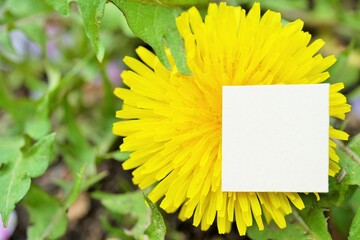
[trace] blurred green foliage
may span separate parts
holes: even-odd
[[[120,103],[112,94],[114,87],[121,85],[120,72],[125,68],[121,60],[126,55],[134,55],[136,46],[143,44],[151,46],[163,63],[167,66],[163,43],[173,51],[179,71],[188,73],[182,42],[175,25],[175,17],[191,5],[198,5],[203,12],[208,1],[118,0],[108,1],[28,0],[24,5],[15,0],[0,1],[0,212],[5,223],[15,206],[24,206],[29,217],[27,228],[28,239],[57,239],[72,232],[69,226],[72,220],[66,215],[82,194],[90,193],[91,207],[104,209],[99,213],[104,239],[163,239],[166,233],[169,239],[208,239],[231,239],[214,234],[206,235],[190,228],[180,230],[178,223],[174,224],[169,216],[163,219],[157,207],[147,199],[142,191],[133,191],[127,175],[120,169],[111,169],[115,164],[128,158],[129,153],[119,153],[118,148],[120,139],[114,137],[111,130],[116,110],[120,108]],[[330,179],[330,192],[321,196],[321,200],[317,202],[312,194],[302,196],[308,208],[288,216],[288,227],[280,231],[272,222],[264,231],[258,231],[256,227],[249,228],[248,237],[254,239],[346,239],[359,239],[360,169],[359,163],[360,149],[360,87],[360,0],[262,0],[261,5],[264,12],[268,9],[279,11],[287,22],[300,18],[305,21],[305,29],[317,38],[322,38],[328,43],[321,53],[326,55],[336,54],[338,61],[330,70],[331,76],[329,82],[345,82],[345,92],[353,105],[354,110],[345,123],[334,123],[345,128],[351,133],[352,140],[346,145],[340,143],[338,151],[343,171],[337,179]],[[227,0],[228,4],[239,5],[249,9],[254,0]],[[109,180],[114,180],[116,184],[104,188]],[[94,202],[98,202],[102,207],[97,206]]]

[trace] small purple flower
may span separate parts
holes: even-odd
[[[18,30],[14,30],[10,32],[10,38],[13,46],[16,51],[19,55],[24,56],[40,57],[42,51],[40,46],[34,42],[29,39],[22,31]]]
[[[352,113],[355,114],[356,117],[359,118],[360,118],[360,97],[357,98],[351,101],[352,109]]]
[[[120,61],[112,60],[114,61],[109,62],[106,66],[106,71],[108,76],[112,81],[115,85],[119,85],[122,83],[122,79],[120,77],[121,72],[123,71],[125,67],[123,64],[119,64]]]
[[[10,239],[10,238],[14,231],[17,225],[17,216],[15,211],[13,211],[10,215],[9,221],[8,222],[7,227],[4,227],[2,221],[0,216],[0,240],[6,240]]]

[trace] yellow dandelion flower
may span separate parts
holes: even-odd
[[[173,69],[167,69],[152,52],[140,47],[136,50],[142,62],[126,56],[124,61],[131,70],[122,72],[123,81],[131,89],[119,88],[115,89],[115,95],[123,100],[123,108],[116,113],[117,118],[123,119],[113,125],[113,132],[117,135],[126,137],[119,149],[132,152],[129,159],[123,163],[123,169],[133,169],[133,182],[143,189],[156,184],[148,197],[155,202],[161,200],[160,207],[170,213],[180,209],[179,218],[185,220],[193,217],[193,224],[206,231],[216,220],[219,233],[226,233],[230,231],[232,222],[236,222],[240,235],[246,234],[247,227],[252,226],[254,220],[261,231],[264,227],[263,218],[267,221],[273,220],[281,229],[286,226],[285,216],[292,212],[291,204],[300,209],[305,207],[298,193],[256,192],[221,192],[221,113],[222,85],[298,84],[317,84],[325,81],[330,75],[326,71],[336,60],[334,56],[324,57],[316,52],[325,44],[322,40],[316,40],[310,44],[311,34],[302,31],[303,23],[300,19],[283,26],[280,13],[268,11],[261,17],[260,6],[256,3],[248,13],[240,7],[234,7],[221,3],[220,5],[210,4],[204,21],[195,6],[183,13],[176,19],[177,27],[184,41],[188,66],[192,75],[183,75],[178,71],[169,50],[168,57]],[[344,87],[342,83],[330,85],[330,116],[342,119],[350,109],[345,96],[338,92]],[[334,176],[340,169],[338,164],[339,158],[335,151],[336,143],[329,138],[329,175]],[[346,140],[348,136],[345,132],[329,127],[330,138]]]

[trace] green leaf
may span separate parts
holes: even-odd
[[[356,187],[356,189],[355,189],[353,194],[349,200],[348,203],[351,207],[354,212],[356,212],[359,207],[360,209],[360,188]]]
[[[340,165],[343,170],[347,172],[342,180],[341,184],[350,185],[356,185],[360,186],[360,165],[357,164],[349,155],[350,154],[345,153],[343,149],[337,148],[337,152],[340,158]],[[358,139],[357,141],[352,141],[349,145],[350,147],[350,151],[352,151],[351,148],[352,148],[356,149],[353,147],[359,143]],[[350,152],[356,156],[356,154],[358,153],[354,152]]]
[[[0,81],[0,107],[13,117],[12,118],[16,124],[16,127],[21,129],[21,133],[23,130],[23,128],[26,122],[29,118],[29,116],[32,116],[36,107],[35,104],[36,102],[27,98],[22,98],[18,99],[11,93],[13,92],[10,87],[8,87],[5,81]]]
[[[342,206],[335,208],[330,209],[329,222],[330,220],[331,228],[334,229],[340,236],[340,234],[343,236],[342,239],[345,239],[349,232],[351,224],[352,219],[354,215],[354,214],[350,206],[349,206],[346,201]]]
[[[45,95],[37,102],[36,111],[25,123],[25,132],[30,136],[35,139],[38,139],[43,136],[49,133],[51,128],[51,123],[49,117],[49,100],[48,95]]]
[[[335,4],[336,1],[321,0],[317,0],[313,7],[312,14],[317,17],[315,18],[321,19],[324,21],[330,21],[335,18],[337,17],[338,8]]]
[[[109,222],[109,221],[104,218],[101,218],[100,220],[103,227],[106,232],[110,235],[114,235],[120,238],[113,238],[111,239],[118,240],[118,239],[125,240],[135,240],[133,237],[129,236],[121,229],[117,227],[112,226]],[[109,238],[106,239],[109,240]]]
[[[279,240],[287,240],[291,239],[302,240],[308,240],[308,239],[304,234],[304,230],[300,225],[296,224],[288,224],[287,228],[281,229],[280,229],[273,223],[270,224],[265,226],[265,228],[263,231],[259,231],[257,227],[258,226],[253,226],[249,228],[248,227],[248,232],[247,234],[251,239],[262,240],[274,239]]]
[[[62,150],[65,162],[67,163],[72,172],[74,176],[80,172],[81,168],[86,164],[88,169],[95,168],[95,160],[96,152],[94,147],[89,144],[85,134],[84,134],[75,118],[76,115],[70,105],[66,102],[64,103],[65,115],[65,122],[67,126],[67,130],[72,134],[67,134],[68,140],[67,138],[68,142],[62,146]]]
[[[267,9],[269,9],[283,11],[291,9],[298,9],[296,10],[302,9],[306,10],[308,5],[307,0],[294,0],[290,1],[286,0],[277,0],[275,1],[261,1],[261,4],[262,8]],[[255,2],[260,2],[257,0],[250,0],[251,5],[252,4]],[[248,0],[244,0],[246,1]]]
[[[103,222],[104,226],[116,235],[124,239],[128,239],[132,236],[136,239],[143,239],[145,234],[150,239],[164,239],[166,232],[166,227],[163,219],[161,214],[155,205],[148,198],[142,191],[137,191],[119,195],[97,192],[93,194],[93,197],[100,200],[103,205],[111,212],[115,214],[124,215],[129,215],[137,220],[131,230],[124,231],[123,229],[118,229],[116,232],[109,223],[105,219]],[[146,201],[150,207],[147,206],[144,200],[144,196]],[[126,232],[129,234],[124,236],[124,232]],[[129,219],[127,218],[127,223],[129,223]]]
[[[55,134],[51,134],[42,138],[27,150],[22,153],[19,148],[14,147],[9,144],[11,150],[12,148],[12,153],[8,154],[8,158],[2,158],[2,163],[4,164],[0,169],[0,213],[5,224],[7,223],[11,211],[15,208],[15,204],[23,198],[29,189],[31,182],[31,178],[38,177],[44,173],[48,165],[49,160],[53,154],[53,148],[55,140]],[[21,144],[17,141],[17,147]]]
[[[151,209],[152,213],[151,219],[151,223],[145,233],[148,235],[149,239],[164,239],[166,234],[166,226],[164,222],[163,218],[156,205],[144,194],[145,199],[149,205]]]
[[[97,192],[93,194],[93,197],[100,200],[107,210],[115,214],[122,215],[130,215],[131,217],[136,219],[136,222],[132,228],[127,231],[129,235],[139,239],[143,236],[151,221],[150,216],[151,211],[146,205],[144,199],[143,192],[139,191],[135,191],[119,195]],[[127,217],[127,221],[129,224],[129,220]]]
[[[322,195],[318,206],[321,206],[325,208],[334,207],[334,206],[339,207],[352,196],[352,194],[360,184],[360,166],[357,162],[359,161],[359,155],[360,135],[353,137],[348,146],[343,145],[340,141],[338,144],[338,148],[335,150],[340,158],[339,164],[342,170],[335,178],[329,178],[329,193]]]
[[[81,187],[85,172],[86,168],[86,163],[80,170],[77,174],[71,190],[65,201],[64,205],[66,209],[70,207],[76,200],[79,196],[81,192]]]
[[[350,230],[349,235],[349,240],[355,240],[359,239],[360,233],[360,208],[359,208],[356,213],[354,218],[353,219]]]
[[[150,45],[154,50],[156,54],[164,65],[170,68],[170,65],[167,58],[164,47],[164,41],[166,46],[170,48],[179,71],[186,74],[190,73],[186,63],[186,56],[185,51],[181,37],[177,29],[175,19],[183,10],[179,7],[169,7],[161,5],[148,4],[125,0],[111,0],[124,14],[130,27],[134,34]]]
[[[100,40],[99,33],[101,22],[105,8],[106,0],[88,1],[90,0],[77,0],[78,5],[81,16],[82,16],[86,33],[92,45],[95,50],[97,58],[101,62],[104,56],[105,50],[103,43]]]
[[[134,38],[135,36],[131,30],[128,25],[125,17],[123,13],[113,4],[106,4],[105,9],[104,16],[102,22],[102,28],[113,31],[117,31],[120,28],[125,35],[129,38]]]
[[[3,169],[2,168],[3,164],[6,164],[12,161],[17,158],[21,155],[21,153],[20,149],[24,144],[25,143],[23,138],[19,136],[14,136],[16,137],[1,137],[0,140],[0,173]]]
[[[359,78],[359,73],[358,69],[350,64],[349,59],[350,54],[354,51],[354,44],[349,44],[349,47],[344,51],[337,55],[337,61],[329,70],[330,77],[328,80],[329,83],[338,83],[340,78],[342,83],[343,82],[346,88],[352,87],[352,86],[356,85]]]
[[[348,145],[348,146],[359,158],[360,154],[360,134],[357,135],[351,139],[351,140]]]
[[[103,95],[102,102],[98,104],[101,110],[97,112],[95,118],[97,123],[97,127],[98,133],[94,142],[96,142],[98,153],[99,160],[102,161],[101,156],[105,155],[113,145],[116,140],[116,136],[113,134],[111,129],[114,121],[117,121],[113,113],[116,112],[118,104],[119,104],[113,96],[113,87],[112,83],[107,74],[105,65],[101,63],[100,67],[102,78],[101,76],[102,82],[102,93]],[[115,9],[118,14],[119,12],[114,5],[110,4]]]
[[[46,3],[51,6],[57,11],[63,15],[64,16],[68,16],[70,10],[70,6],[68,0],[45,0]]]
[[[204,5],[210,2],[208,1],[210,0],[139,0],[139,2],[148,3],[159,5],[163,5],[178,6],[187,6],[200,5]]]
[[[309,206],[307,205],[305,209],[301,211],[299,211],[299,215],[302,217],[303,221],[306,225],[305,229],[307,230],[307,234],[309,235],[311,239],[324,240],[330,240],[332,239],[330,234],[328,230],[327,221],[326,217],[324,215],[324,210],[315,206]]]
[[[260,240],[266,240],[270,239],[283,240],[293,239],[308,240],[331,240],[331,236],[327,229],[327,220],[323,213],[324,210],[316,206],[316,202],[313,206],[314,198],[313,196],[302,196],[306,206],[306,208],[300,211],[294,209],[292,214],[286,217],[287,223],[287,228],[281,229],[273,223],[267,225],[263,231],[258,230],[257,226],[253,226],[248,229],[248,236],[253,239]]]
[[[19,4],[19,0],[7,0],[6,4],[6,8],[13,14],[18,17],[25,17],[32,16],[50,11],[52,9],[42,0],[27,0],[26,4]]]
[[[336,207],[340,207],[350,196],[349,191],[351,193],[353,189],[354,188],[350,186],[345,183],[342,182],[338,182],[337,179],[331,177],[330,179],[329,177],[329,192],[325,194],[321,194],[320,201],[316,204],[320,207],[325,208]]]
[[[43,137],[31,147],[26,151],[24,152],[23,156],[23,160],[21,168],[23,170],[32,178],[41,176],[44,173],[48,166],[49,160],[53,157],[55,138],[55,133],[53,133]]]
[[[31,225],[27,232],[28,238],[30,240],[56,239],[60,237],[65,233],[67,226],[67,219],[66,212],[57,199],[51,196],[39,187],[34,185],[32,185],[28,193],[24,199],[24,204],[29,214]]]

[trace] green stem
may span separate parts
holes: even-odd
[[[303,228],[306,234],[307,235],[311,235],[311,230],[310,228],[305,222],[300,215],[297,210],[293,209],[293,211],[292,216],[293,216],[295,221]]]

